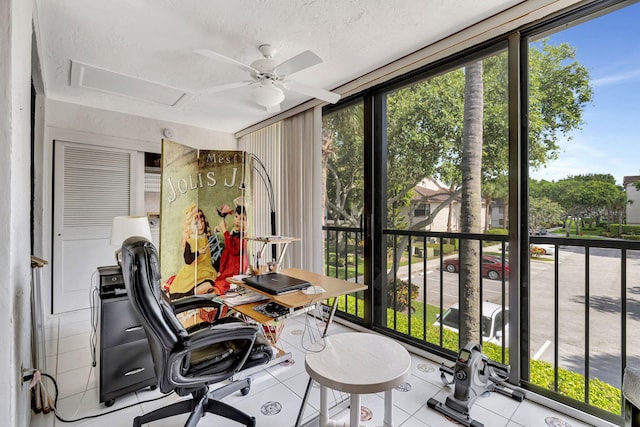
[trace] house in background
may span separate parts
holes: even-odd
[[[640,181],[640,176],[623,176],[623,186],[626,193],[627,200],[626,209],[626,224],[635,225],[640,225],[640,190],[636,187],[635,183]]]
[[[413,195],[407,213],[410,227],[429,219],[431,221],[419,229],[425,231],[450,232],[460,232],[460,194],[451,198],[451,190],[434,179],[424,178],[413,190]],[[483,197],[481,211],[481,230],[504,227],[505,201],[501,199],[492,201],[487,215],[486,201]],[[447,204],[438,211],[437,209],[442,203]],[[430,219],[431,213],[435,213],[434,217]]]

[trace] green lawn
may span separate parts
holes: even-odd
[[[426,324],[430,325],[436,321],[437,317],[440,313],[439,306],[427,305],[427,315]],[[423,319],[425,306],[422,302],[412,301],[410,306],[415,310],[412,316],[413,318],[417,318],[421,320]]]
[[[580,228],[582,235],[579,235],[576,231],[575,224],[572,223],[570,230],[570,238],[602,238],[602,233],[608,231],[608,229],[603,227],[596,227],[594,226],[590,228]],[[554,229],[551,233],[566,236],[566,228]]]

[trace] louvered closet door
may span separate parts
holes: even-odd
[[[58,313],[90,307],[90,289],[98,280],[96,273],[97,266],[115,265],[114,247],[110,245],[110,239],[112,220],[114,216],[129,214],[132,203],[132,158],[137,152],[55,141],[54,188],[53,285],[53,312]]]

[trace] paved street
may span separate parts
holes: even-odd
[[[559,253],[558,286],[558,358],[560,367],[584,374],[585,366],[585,354],[589,354],[589,370],[591,378],[598,378],[617,387],[621,387],[621,336],[622,332],[621,305],[621,271],[619,251],[606,249],[591,252],[588,269],[589,273],[588,288],[585,280],[586,270],[584,252],[560,247]],[[531,339],[531,357],[553,363],[555,347],[554,342],[554,266],[552,255],[531,261]],[[640,258],[637,253],[629,253],[627,267],[627,317],[626,331],[628,364],[640,365]],[[428,261],[425,281],[425,273],[422,269],[422,261],[411,266],[412,283],[420,285],[420,295],[417,300],[422,301],[425,283],[427,291],[427,303],[438,306],[440,299],[440,278],[442,273],[442,292],[444,310],[458,301],[458,274],[439,271],[439,259]],[[502,300],[502,282],[483,278],[483,299],[499,304]],[[398,278],[408,277],[409,266],[399,269]],[[589,309],[587,313],[585,302],[587,291],[589,295]],[[587,314],[589,320],[585,328]],[[508,304],[508,295],[504,296]]]

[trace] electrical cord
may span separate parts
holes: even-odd
[[[309,353],[319,353],[325,349],[326,345],[321,329],[317,322],[315,323],[315,327],[311,324],[311,320],[323,319],[322,303],[317,301],[313,310],[310,310],[304,317],[304,328],[301,340],[301,344],[304,350]],[[308,301],[308,305],[312,304],[315,295],[310,294]],[[309,335],[308,341],[312,344],[308,347],[305,343],[305,336]],[[316,343],[320,343],[320,348],[316,349],[313,348]]]
[[[115,413],[138,405],[163,399],[175,393],[173,391],[153,399],[135,403],[119,408],[107,412],[89,415],[80,418],[67,420],[61,417],[58,413],[57,404],[59,392],[57,383],[51,375],[44,373],[40,373],[40,376],[48,378],[53,384],[55,391],[55,396],[51,396],[41,379],[38,380],[48,399],[53,398],[53,404],[52,409],[57,420],[66,423],[76,422],[91,419],[97,418]],[[33,377],[32,373],[31,377]]]
[[[97,310],[100,294],[99,283],[98,286],[91,286],[89,298],[90,299],[91,321],[90,347],[92,363],[92,367],[97,367],[97,340],[98,338],[97,333],[99,317],[99,310]],[[93,285],[96,271],[94,271],[91,278],[91,282]]]

